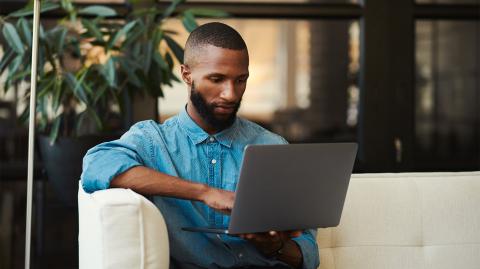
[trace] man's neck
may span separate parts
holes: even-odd
[[[187,105],[186,109],[187,113],[194,122],[207,133],[211,135],[215,134],[216,133],[220,131],[212,127],[207,123],[204,120],[199,114],[191,102],[188,102]]]

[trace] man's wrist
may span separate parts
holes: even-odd
[[[282,248],[276,251],[270,258],[275,258],[273,259],[279,260],[288,264],[294,268],[299,268],[302,266],[303,262],[303,256],[299,246],[298,245],[295,241],[290,239],[290,240],[283,242],[283,244]]]
[[[264,251],[264,255],[268,257],[275,257],[279,255],[282,251],[285,245],[284,241],[283,240],[279,240],[279,246],[274,249],[273,251],[271,250],[270,250],[265,253]]]
[[[210,187],[204,184],[198,183],[198,189],[197,194],[194,200],[200,201],[201,202],[205,202],[207,196],[210,189]]]

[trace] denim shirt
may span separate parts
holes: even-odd
[[[287,143],[284,139],[247,120],[238,117],[231,127],[213,135],[209,135],[192,120],[184,109],[181,113],[160,124],[153,121],[145,121],[137,123],[118,140],[99,144],[88,151],[83,161],[82,185],[85,191],[90,193],[95,191],[109,188],[110,182],[115,176],[135,166],[145,166],[170,175],[194,182],[202,183],[212,187],[235,191],[243,156],[244,147],[249,144],[282,144]],[[250,243],[243,239],[231,236],[182,231],[181,227],[194,226],[228,226],[229,217],[213,210],[201,202],[158,196],[153,196],[152,200],[163,214],[168,230],[171,260],[170,268],[224,268],[250,266],[264,266],[287,267],[285,263],[265,257]],[[299,245],[303,255],[303,268],[316,268],[319,264],[319,256],[315,230],[308,230],[294,240]]]

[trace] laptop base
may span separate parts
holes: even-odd
[[[224,227],[223,228],[217,227],[182,227],[181,229],[185,231],[194,232],[212,233],[217,234],[227,234],[228,236],[229,232],[228,229]]]

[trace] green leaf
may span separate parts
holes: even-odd
[[[39,123],[38,125],[40,130],[42,131],[46,129],[48,123],[47,108],[46,109],[47,105],[46,104],[47,98],[37,98],[37,104],[35,114],[40,114]]]
[[[103,43],[104,41],[103,36],[101,32],[94,22],[90,21],[92,20],[82,19],[82,25],[87,29],[87,33],[96,38],[96,40]]]
[[[26,68],[26,69],[20,72],[17,72],[12,78],[12,80],[24,80],[25,77],[31,73],[31,72],[30,68]]]
[[[27,5],[27,6],[10,14],[9,15],[9,16],[16,17],[20,17],[33,15],[33,5]],[[59,8],[60,6],[59,4],[50,2],[51,1],[42,1],[41,8],[40,6],[40,11],[41,13]]]
[[[169,66],[165,60],[158,51],[155,51],[153,55],[153,58],[154,60],[162,69],[168,71],[169,69],[170,71]]]
[[[136,20],[136,23],[134,28],[126,34],[126,36],[125,41],[121,44],[122,48],[128,47],[129,46],[133,43],[138,41],[138,40],[144,33],[146,29],[145,25],[144,24],[141,20]]]
[[[43,98],[46,95],[50,96],[49,95],[51,94],[51,90],[54,86],[55,80],[55,73],[52,71],[51,71],[47,73],[46,72],[45,76],[40,79],[37,84],[37,88],[39,91],[37,95],[39,99]]]
[[[167,52],[165,55],[165,58],[168,64],[169,68],[169,70],[172,70],[174,65],[173,59],[170,53]]]
[[[79,83],[74,75],[70,73],[66,73],[65,75],[66,81],[69,87],[77,98],[82,102],[88,105],[89,104],[87,95],[86,94],[81,84]]]
[[[69,37],[69,42],[68,42],[71,46],[73,50],[72,52],[72,56],[77,58],[81,57],[81,52],[79,42],[77,38],[75,37]]]
[[[88,107],[87,109],[88,113],[94,120],[96,124],[98,129],[100,130],[103,129],[103,125],[102,122],[96,112],[92,109]]]
[[[123,92],[119,93],[113,93],[112,96],[114,97],[115,103],[117,103],[119,106],[120,114],[125,114],[125,101],[123,97],[126,96],[127,91],[126,93]]]
[[[136,87],[140,87],[141,86],[141,82],[140,82],[138,77],[134,74],[135,67],[129,63],[129,61],[123,58],[119,58],[119,62],[121,67],[127,75],[127,79],[129,83],[130,83]]]
[[[181,80],[172,72],[170,74],[170,78],[176,82],[179,82],[180,84]]]
[[[135,61],[138,61],[140,59],[142,50],[142,46],[141,42],[134,42],[130,52],[132,57]]]
[[[0,61],[0,75],[3,74],[4,70],[6,69],[13,58],[14,56],[14,52],[12,49],[8,49],[7,51],[2,57]]]
[[[23,58],[23,55],[18,55],[12,62],[8,67],[9,71],[9,76],[8,74],[9,79],[12,79],[15,74],[20,66],[22,62]]]
[[[86,92],[91,96],[94,94],[94,90],[92,88],[92,84],[95,88],[97,86],[93,83],[91,83],[87,81],[82,81],[82,85]],[[95,102],[95,100],[93,100],[93,105]],[[92,99],[91,97],[90,99]]]
[[[3,30],[3,34],[6,40],[9,45],[15,52],[19,54],[23,54],[24,52],[24,48],[20,38],[15,28],[12,24],[8,22],[4,24]]]
[[[63,54],[65,41],[65,38],[68,31],[66,28],[62,28],[56,36],[55,34],[55,45],[57,49],[58,54]]]
[[[143,69],[146,74],[150,68],[151,62],[152,62],[153,46],[153,42],[150,40],[148,40],[144,45],[143,43],[144,54],[143,65]]]
[[[83,88],[84,82],[84,81],[87,75],[89,70],[88,68],[84,68],[79,71],[76,76],[77,82],[77,83],[76,87],[80,87],[85,90],[84,86]]]
[[[125,35],[135,26],[136,22],[137,21],[132,21],[127,24],[110,39],[108,43],[108,49],[111,49],[118,39],[124,35]]]
[[[63,9],[64,9],[69,12],[72,12],[74,9],[74,7],[72,3],[72,0],[61,0],[60,3]]]
[[[30,47],[31,47],[32,43],[32,33],[30,29],[29,23],[24,18],[20,18],[17,23],[17,28],[24,42]]]
[[[166,36],[164,37],[169,47],[172,51],[177,59],[180,63],[183,63],[184,52],[182,47],[175,41],[170,37],[168,35],[164,35]]]
[[[19,122],[24,123],[28,121],[29,115],[29,105],[27,104],[20,115],[18,119]]]
[[[194,16],[201,17],[213,17],[220,18],[232,16],[230,14],[224,11],[220,10],[213,9],[199,8],[191,8],[186,11],[187,13],[187,11],[191,12]]]
[[[53,122],[52,128],[50,132],[49,139],[50,137],[50,145],[53,145],[57,139],[58,137],[59,129],[62,118],[62,114],[61,114],[57,116]]]
[[[158,28],[154,31],[152,41],[153,39],[153,45],[155,50],[158,50],[159,48],[160,43],[163,38],[163,31],[160,29]]]
[[[103,74],[110,87],[116,87],[116,85],[115,81],[116,77],[115,76],[116,72],[114,64],[114,60],[111,56],[103,66]]]
[[[167,29],[163,29],[163,32],[166,34],[174,35],[178,35],[179,33],[178,31]]]
[[[183,14],[182,18],[182,22],[184,26],[187,31],[191,32],[198,27],[198,25],[195,20],[195,17],[193,13],[189,11],[185,11]]]
[[[161,15],[162,12],[158,9],[154,7],[153,8],[149,8],[133,7],[133,12],[130,14],[134,17],[138,18],[143,17],[143,18],[148,17],[156,17],[160,15]],[[152,3],[148,5],[150,6],[155,5],[155,2],[153,0]],[[140,6],[149,6],[144,4],[143,4]]]
[[[169,6],[164,12],[162,17],[165,18],[166,18],[172,15],[172,14],[176,9],[178,5],[186,1],[184,0],[173,0],[171,4]]]
[[[62,54],[64,50],[65,38],[67,34],[68,30],[66,28],[59,26],[57,26],[47,32],[47,37],[45,41],[46,44],[49,44],[52,49],[52,54]]]
[[[39,38],[40,40],[44,40],[46,36],[45,31],[42,25],[40,23],[39,28]]]
[[[60,76],[56,76],[54,80],[55,80],[54,89],[54,94],[52,102],[52,107],[54,111],[57,111],[60,105],[64,90],[64,87],[62,87],[63,83],[63,82]]]
[[[91,15],[103,17],[107,17],[116,16],[117,14],[117,12],[113,9],[109,7],[100,5],[92,5],[79,10],[78,13],[78,14],[87,15]]]
[[[94,99],[94,104],[96,104],[103,96],[105,99],[105,92],[110,88],[105,86],[103,87],[102,87],[95,92]]]
[[[50,89],[53,88],[54,84],[54,81],[50,81],[44,85],[38,85],[41,86],[39,89],[40,90],[38,94],[38,98],[43,98],[45,96],[50,94]]]
[[[81,127],[83,127],[83,122],[87,114],[85,110],[78,114],[77,119],[75,125],[75,132],[78,133],[81,131]]]

